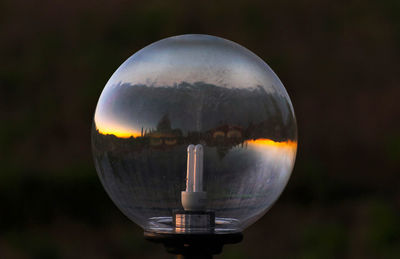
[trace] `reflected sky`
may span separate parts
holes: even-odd
[[[255,148],[262,148],[266,146],[274,147],[279,148],[285,148],[289,149],[296,150],[297,146],[297,142],[293,141],[281,141],[283,142],[276,141],[269,139],[262,138],[258,139],[246,140],[245,143],[246,144],[250,147]]]
[[[185,133],[189,131],[202,132],[216,127],[222,124],[239,125],[245,128],[252,124],[258,124],[264,122],[271,132],[286,128],[295,128],[294,113],[289,97],[279,79],[266,63],[249,50],[231,41],[209,35],[183,35],[165,39],[152,44],[144,48],[133,55],[119,67],[107,83],[102,93],[97,106],[94,121],[100,133],[107,134],[112,134],[119,137],[139,136],[143,130],[150,130],[155,128],[159,120],[164,116],[169,116],[172,128],[180,129]],[[296,139],[295,132],[284,132],[290,139]],[[262,137],[273,138],[280,134],[266,135]]]
[[[144,84],[150,86],[161,86],[178,84],[182,82],[194,83],[201,81],[206,83],[235,88],[254,87],[258,85],[264,85],[267,92],[276,92],[282,95],[287,96],[285,89],[280,87],[281,83],[279,79],[264,61],[245,48],[231,41],[208,35],[183,35],[165,39],[152,44],[144,48],[133,55],[126,61],[121,66],[113,75],[106,86],[111,86],[117,84],[118,82],[136,84]]]
[[[141,131],[137,131],[135,128],[129,127],[124,127],[123,124],[116,122],[112,120],[106,120],[110,117],[106,117],[102,120],[96,120],[99,122],[96,124],[96,128],[99,132],[100,133],[104,135],[113,135],[120,138],[140,137],[141,135]]]

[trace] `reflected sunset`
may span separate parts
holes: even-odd
[[[141,132],[131,129],[129,129],[117,124],[108,125],[107,127],[101,126],[100,127],[98,123],[96,123],[96,130],[100,131],[98,132],[104,135],[113,135],[120,138],[126,138],[135,137],[133,138],[139,137],[141,136]]]
[[[106,130],[98,129],[99,132],[104,135],[115,135],[116,137],[123,138],[127,138],[134,137],[134,138],[142,136],[140,132],[131,132],[115,130],[116,129],[110,130]]]
[[[101,127],[96,124],[96,128],[98,132],[104,135],[113,135],[119,138],[132,138],[143,137],[143,133],[139,131],[133,129],[129,129],[120,125],[116,124],[109,125],[106,127]],[[275,141],[271,139],[265,138],[259,138],[257,139],[244,140],[244,144],[250,147],[259,148],[267,147],[286,148],[293,150],[297,149],[297,142],[291,140],[285,141]]]
[[[246,140],[245,143],[250,146],[257,147],[263,147],[267,146],[274,147],[287,148],[296,149],[297,147],[297,142],[289,140],[280,142],[265,138],[258,138],[260,139],[250,140]]]

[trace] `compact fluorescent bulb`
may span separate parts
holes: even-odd
[[[187,168],[186,187],[186,191],[182,191],[181,196],[182,205],[185,210],[190,211],[202,211],[205,209],[206,197],[206,192],[203,192],[203,145],[199,144],[195,146],[191,144],[187,149]]]

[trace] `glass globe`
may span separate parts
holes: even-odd
[[[95,112],[92,133],[92,148],[96,169],[105,189],[113,201],[125,215],[147,231],[170,233],[187,232],[203,232],[224,233],[240,232],[263,215],[278,198],[287,183],[294,165],[297,147],[297,132],[294,111],[288,95],[280,80],[267,64],[252,52],[229,40],[207,35],[182,35],[158,41],[140,50],[125,61],[109,79],[100,97]],[[212,223],[179,225],[177,211],[186,211],[195,218],[197,211],[209,212]],[[201,150],[201,159],[193,155],[198,146]],[[201,195],[192,195],[196,188]]]

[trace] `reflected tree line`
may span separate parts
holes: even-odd
[[[276,141],[296,140],[296,130],[294,117],[289,103],[284,97],[276,93],[269,93],[261,86],[241,89],[227,88],[199,82],[194,84],[184,83],[167,87],[155,87],[142,85],[118,84],[114,86],[113,91],[107,93],[109,99],[117,99],[118,103],[110,105],[109,110],[115,114],[121,114],[129,126],[130,121],[151,119],[161,115],[155,128],[142,128],[139,136],[132,136],[128,138],[119,137],[113,134],[103,134],[101,129],[94,125],[93,142],[94,148],[101,152],[108,151],[128,150],[135,153],[145,150],[167,150],[182,145],[197,143],[216,148],[219,155],[223,156],[233,147],[245,145],[246,140],[252,140],[266,138]],[[193,130],[188,126],[200,122],[201,128],[209,128],[201,131]],[[99,114],[105,116],[112,116],[112,114]],[[172,124],[179,126],[174,128]],[[196,115],[199,119],[195,120]]]
[[[215,147],[218,153],[222,156],[235,146],[244,146],[246,140],[254,140],[267,137],[263,134],[264,130],[263,123],[257,124],[251,124],[246,128],[236,125],[222,124],[215,128],[203,132],[189,131],[184,135],[181,129],[175,129],[171,127],[171,122],[167,114],[162,117],[155,129],[142,129],[140,136],[125,138],[118,137],[113,134],[103,134],[96,128],[94,140],[95,148],[100,148],[104,151],[116,151],[121,148],[121,151],[140,152],[144,150],[167,150],[179,145],[187,145],[195,143],[200,143],[209,147]]]

